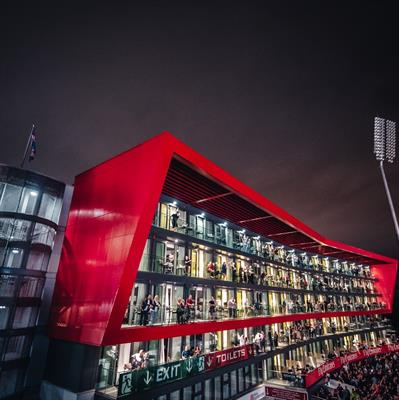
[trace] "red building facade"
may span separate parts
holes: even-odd
[[[97,347],[137,342],[154,341],[181,336],[192,336],[211,332],[232,331],[297,321],[351,317],[381,316],[391,314],[398,265],[396,260],[325,238],[300,221],[223,170],[168,133],[164,133],[77,176],[51,310],[50,335],[53,339]],[[171,208],[176,202],[197,211],[197,217],[208,214],[217,219],[212,226],[212,233],[201,238],[216,243],[216,239],[223,240],[222,247],[228,252],[224,227],[235,226],[232,234],[239,235],[230,242],[243,254],[242,236],[248,237],[251,251],[261,245],[267,247],[267,241],[261,242],[261,238],[271,239],[276,252],[280,246],[287,258],[277,259],[276,265],[287,265],[288,256],[307,254],[328,266],[318,271],[329,279],[340,275],[330,265],[334,260],[340,265],[355,265],[355,269],[365,271],[363,277],[370,282],[372,300],[364,300],[368,307],[338,307],[337,303],[345,300],[334,300],[335,307],[320,309],[299,309],[295,312],[284,312],[280,305],[280,312],[245,313],[245,317],[212,319],[201,318],[190,324],[165,323],[142,326],[125,324],[127,310],[130,303],[147,243],[155,234],[153,230],[162,198],[168,199]],[[188,217],[181,226],[186,236],[192,233]],[[300,275],[301,265],[299,261],[291,263],[292,271]],[[178,227],[169,234],[176,232],[176,244],[181,238],[182,232],[177,232]],[[298,289],[287,284],[292,292]],[[141,279],[154,277],[149,273]],[[203,277],[197,274],[196,283]],[[259,258],[264,255],[259,247]],[[310,282],[305,290],[310,293]]]

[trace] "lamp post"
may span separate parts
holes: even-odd
[[[390,208],[398,241],[399,241],[399,227],[397,218],[391,195],[385,173],[384,166],[385,161],[393,163],[396,157],[396,123],[379,117],[375,117],[374,122],[374,151],[376,158],[379,163],[380,168],[388,201]]]

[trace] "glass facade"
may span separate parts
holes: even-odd
[[[35,328],[37,324],[38,316],[48,265],[54,242],[62,205],[65,185],[52,179],[33,173],[19,169],[0,165],[0,398],[23,391],[26,369],[28,365]]]
[[[247,345],[253,346],[254,355],[264,355],[262,362],[248,361],[249,365],[226,372],[208,379],[200,379],[198,384],[185,386],[183,380],[179,389],[156,398],[163,399],[227,399],[242,393],[266,379],[282,379],[282,375],[292,363],[317,365],[324,353],[337,345],[352,345],[357,339],[371,344],[387,336],[387,321],[377,315],[343,316],[312,318],[313,313],[383,310],[386,306],[374,286],[375,280],[368,265],[360,265],[342,260],[296,250],[223,221],[209,214],[165,196],[159,202],[151,231],[143,252],[137,276],[124,317],[123,327],[195,323],[207,321],[294,314],[303,313],[303,320],[254,327],[117,345],[103,347],[96,390],[116,396],[121,377],[142,368],[153,368],[193,357],[225,351]],[[138,365],[135,360],[145,354],[143,363]]]
[[[368,316],[358,316],[354,317],[339,317],[290,322],[234,330],[230,330],[150,341],[136,342],[104,347],[101,355],[97,390],[116,397],[121,376],[129,371],[140,369],[149,369],[170,363],[183,362],[189,357],[200,357],[201,355],[214,354],[248,345],[253,346],[253,354],[244,362],[252,364],[227,373],[220,367],[220,375],[213,378],[196,394],[194,385],[190,385],[185,388],[184,380],[181,381],[181,389],[172,396],[184,396],[199,395],[199,399],[212,398],[216,385],[221,396],[228,398],[244,391],[259,383],[259,379],[264,380],[284,380],[284,373],[290,373],[294,366],[302,369],[308,366],[315,368],[326,361],[328,354],[342,348],[353,351],[361,345],[376,346],[382,342],[389,343],[393,339],[389,333],[390,326],[389,321],[380,317]],[[253,386],[250,380],[246,381],[240,376],[248,368],[259,368],[259,374],[252,374]],[[142,351],[145,355],[145,364],[139,367],[134,367],[134,360]],[[198,382],[207,382],[206,377],[198,377]],[[198,349],[198,353],[193,353],[192,349]],[[191,349],[191,353],[187,354],[187,349]]]
[[[147,241],[139,268],[139,273],[125,314],[124,325],[170,324],[217,319],[242,318],[257,316],[268,316],[281,314],[368,310],[381,309],[385,306],[375,289],[369,266],[352,264],[338,259],[321,258],[317,255],[300,252],[233,226],[229,227],[212,216],[190,208],[183,204],[164,200],[160,202],[150,237]],[[148,295],[157,299],[157,308],[146,311],[144,302]],[[145,272],[154,272],[160,275],[159,283],[153,278],[149,284]],[[179,307],[183,299],[186,303],[189,297],[191,302],[181,317]],[[190,285],[190,278],[203,278],[192,280]],[[188,278],[183,280],[176,277]]]

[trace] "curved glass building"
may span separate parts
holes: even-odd
[[[47,293],[51,294],[58,262],[58,255],[53,263],[52,255],[58,232],[66,185],[54,179],[29,171],[5,165],[0,165],[0,398],[16,398],[26,387],[40,385],[40,379],[35,383],[35,376],[42,367],[46,356],[46,347],[40,346],[38,352],[32,351],[32,343],[44,336],[48,305],[51,298]],[[34,367],[30,368],[30,359],[34,360]],[[31,369],[34,373],[30,374]]]

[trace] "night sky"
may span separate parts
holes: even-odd
[[[356,2],[276,2],[167,1],[135,3],[110,1],[105,5],[54,2],[53,8],[34,2],[25,7],[20,1],[2,5],[0,16],[1,59],[0,64],[0,163],[19,164],[32,122],[38,126],[38,158],[28,167],[70,183],[76,174],[165,130],[169,131],[210,159],[327,237],[396,257],[398,248],[378,166],[372,152],[373,118],[378,115],[398,121],[399,71],[397,14],[391,5],[382,1]],[[386,168],[395,201],[399,204],[399,163]]]

